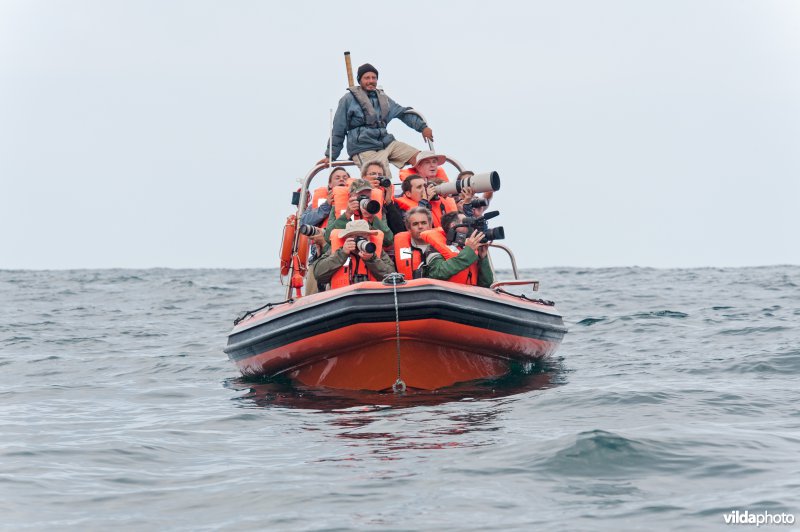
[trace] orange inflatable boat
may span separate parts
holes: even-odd
[[[307,268],[308,243],[297,224],[308,203],[308,193],[312,177],[331,166],[317,165],[310,171],[293,201],[298,213],[287,221],[281,252],[281,275],[288,279],[285,301],[247,312],[236,320],[224,350],[245,376],[269,378],[283,376],[308,386],[371,391],[416,389],[434,390],[469,381],[503,376],[517,365],[524,367],[555,353],[566,332],[561,315],[556,311],[552,302],[509,291],[509,285],[531,284],[538,288],[537,281],[512,281],[498,282],[487,288],[423,278],[408,280],[396,273],[381,282],[368,281],[309,295],[302,295],[303,275]],[[511,250],[501,244],[489,244],[509,253],[516,278],[516,265]],[[490,187],[499,187],[499,177],[494,173]],[[349,166],[353,162],[334,162],[332,166]],[[463,169],[458,162],[448,158],[460,173]]]
[[[502,286],[483,288],[429,279],[416,279],[401,284],[366,282],[305,297],[266,308],[248,315],[234,326],[225,351],[245,376],[271,376],[284,375],[305,385],[360,390],[388,390],[398,383],[411,388],[430,390],[446,387],[461,382],[505,375],[514,363],[525,365],[553,354],[566,332],[562,318],[554,309],[552,303],[506,292]]]

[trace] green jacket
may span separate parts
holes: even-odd
[[[445,260],[441,254],[435,252],[428,255],[426,260],[427,266],[427,277],[442,280],[446,280],[473,264],[477,259],[479,266],[478,286],[485,287],[489,287],[493,282],[493,273],[490,262],[488,258],[482,259],[469,247],[464,247],[457,256]]]

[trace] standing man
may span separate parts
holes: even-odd
[[[340,100],[334,118],[332,137],[332,154],[326,149],[325,157],[318,162],[326,165],[330,159],[336,160],[341,152],[345,138],[347,139],[347,151],[351,159],[360,166],[371,160],[379,160],[385,164],[390,163],[399,168],[416,162],[417,149],[394,138],[385,128],[393,118],[400,118],[406,125],[421,133],[425,139],[433,141],[432,131],[420,116],[406,112],[413,108],[400,106],[386,95],[381,89],[377,89],[378,73],[376,68],[367,63],[359,67],[357,71],[358,86],[349,87],[347,92]]]

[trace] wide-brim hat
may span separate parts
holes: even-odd
[[[415,165],[424,160],[428,159],[435,158],[438,166],[443,165],[446,161],[446,157],[443,155],[438,155],[431,151],[420,151],[417,155]]]
[[[366,220],[352,220],[347,223],[345,229],[339,232],[339,237],[344,238],[355,235],[362,235],[366,236],[379,234],[380,230],[372,230]]]

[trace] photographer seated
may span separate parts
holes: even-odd
[[[430,210],[432,215],[432,227],[441,227],[442,216],[447,213],[457,211],[457,207],[454,201],[449,198],[441,198],[436,192],[436,186],[432,183],[428,183],[424,177],[416,175],[411,175],[402,182],[402,195],[394,199],[394,203],[403,211],[408,211],[415,207],[421,206]]]
[[[336,168],[329,174],[328,185],[325,187],[320,187],[314,190],[309,204],[298,223],[322,227],[326,227],[330,213],[333,205],[334,188],[340,186],[345,186],[351,177],[345,168]]]
[[[424,256],[430,245],[421,237],[422,233],[431,229],[431,214],[429,210],[423,207],[415,207],[408,211],[405,221],[407,231],[396,233],[394,241],[395,262],[398,272],[403,274],[406,280],[424,277]]]
[[[336,229],[343,229],[351,219],[364,219],[368,224],[370,229],[380,230],[383,234],[383,245],[390,248],[393,243],[393,233],[381,216],[381,202],[374,198],[378,197],[382,198],[383,193],[373,189],[369,181],[362,179],[354,179],[350,185],[348,194],[346,198],[340,193],[334,199],[334,208],[331,212],[329,221],[325,234],[326,240],[330,241],[331,232]],[[337,216],[337,212],[341,214]]]
[[[405,231],[404,218],[403,212],[394,202],[394,186],[391,182],[391,174],[383,163],[379,161],[371,161],[362,166],[361,173],[361,178],[369,181],[374,190],[378,190],[382,192],[383,214],[383,218],[393,234]]]
[[[417,155],[415,164],[408,168],[401,169],[399,175],[400,180],[403,181],[410,175],[416,174],[428,179],[434,178],[438,178],[445,182],[449,181],[448,177],[441,165],[447,161],[445,155],[438,155],[431,151],[420,151]]]
[[[328,223],[333,204],[334,191],[336,187],[344,187],[351,177],[345,168],[335,168],[330,172],[327,186],[318,188],[314,191],[309,204],[300,219],[299,226],[311,226],[325,228]],[[309,266],[306,273],[306,295],[317,293],[319,289],[313,274],[313,264],[329,246],[324,236],[324,231],[320,230],[309,235],[310,249],[308,260]]]
[[[464,224],[466,217],[461,213],[447,213],[442,219],[443,227],[424,232],[421,236],[434,249],[429,251],[426,261],[427,267],[427,276],[434,279],[447,280],[458,283],[488,287],[493,283],[493,272],[488,257],[488,245],[480,241],[484,239],[485,233]]]
[[[395,267],[388,255],[383,252],[383,233],[378,230],[371,230],[367,220],[354,220],[346,223],[346,227],[342,229],[336,229],[331,232],[331,246],[330,251],[321,257],[314,265],[314,276],[319,284],[330,284],[330,288],[337,288],[365,281],[380,281],[389,274],[395,272]]]

